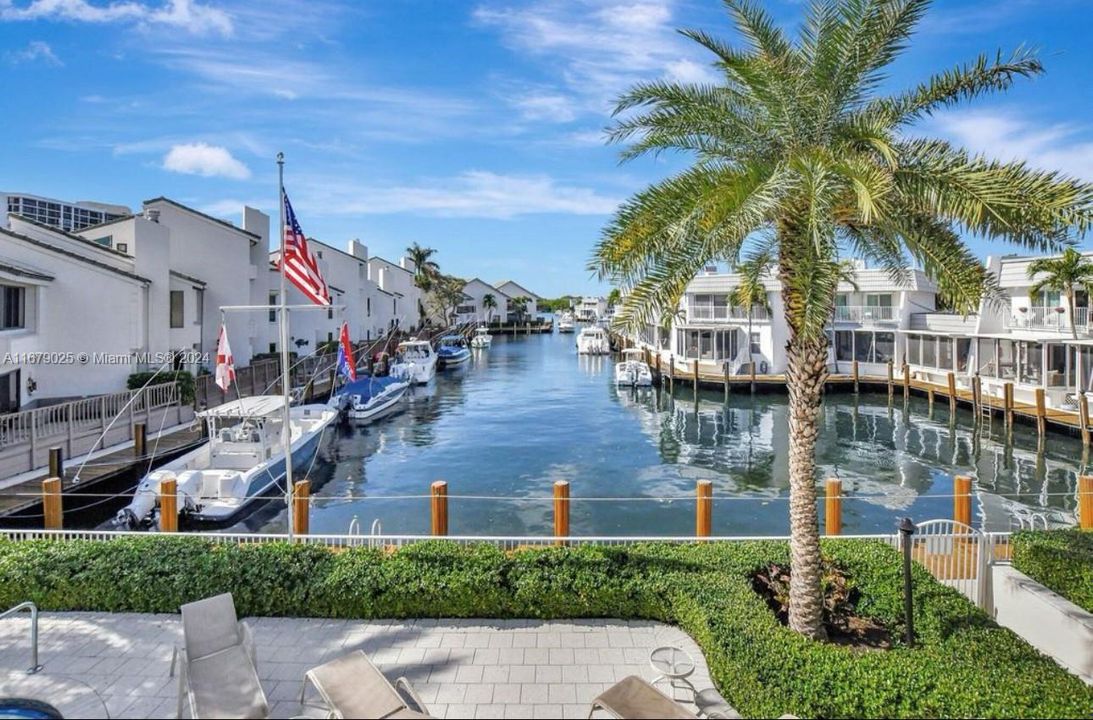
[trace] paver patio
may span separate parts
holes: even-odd
[[[250,618],[258,650],[258,669],[275,718],[302,714],[297,700],[305,670],[352,650],[364,650],[390,679],[407,676],[436,718],[585,718],[594,697],[618,680],[632,674],[651,680],[655,674],[647,661],[652,648],[670,644],[687,650],[698,664],[691,681],[700,690],[712,687],[707,665],[695,642],[679,628],[655,622],[592,619],[567,621],[438,619],[377,621],[276,618]],[[92,687],[104,701],[112,717],[175,717],[178,680],[168,677],[172,651],[182,634],[178,615],[82,613],[43,613],[40,619],[40,660],[47,675],[73,675]],[[29,619],[25,616],[0,620],[0,677],[29,666]]]

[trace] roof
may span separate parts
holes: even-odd
[[[398,264],[385,259],[379,256],[372,256],[368,261],[378,260],[392,267],[403,271],[411,275],[415,274]]]
[[[279,395],[258,395],[260,396],[243,397],[202,411],[196,414],[201,417],[247,417],[264,416],[284,412],[284,397]]]
[[[59,247],[12,231],[4,228],[0,228],[0,234],[8,236],[26,242],[30,244],[85,263],[145,284],[151,284],[151,280],[135,274],[119,269],[107,264]]]
[[[132,219],[137,217],[137,215],[132,213],[127,213],[127,214],[98,223],[80,228],[79,232],[96,229],[116,223]]]
[[[477,277],[475,277],[469,280],[464,284],[464,288],[469,285],[476,282],[481,284],[501,295],[505,297],[512,297],[505,293],[495,286],[488,283],[484,281]]]
[[[64,237],[73,241],[87,245],[96,249],[102,251],[117,255],[128,260],[132,260],[131,256],[113,248],[53,226],[45,224],[24,216],[12,213],[8,214],[21,222],[24,222]]]
[[[52,281],[54,277],[37,271],[12,264],[4,261],[0,261],[0,272],[4,272],[8,274],[35,280],[48,281]]]
[[[183,273],[173,270],[169,270],[169,274],[176,277],[204,287],[207,283],[204,281],[192,276],[187,275]]]
[[[189,213],[218,224],[235,231],[251,239],[253,244],[262,239],[261,236],[239,227],[227,221],[212,216],[180,203],[163,196],[162,196],[143,201],[145,206],[156,203],[166,203]]]
[[[504,280],[504,281],[494,284],[493,287],[498,288],[505,285],[510,284],[520,289],[524,295],[526,295],[533,299],[537,300],[542,298],[525,287],[511,280]]]

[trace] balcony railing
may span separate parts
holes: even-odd
[[[748,320],[748,312],[746,308],[724,306],[690,305],[687,309],[687,317],[689,321],[717,321],[722,322]],[[752,311],[751,321],[764,322],[769,320],[769,312],[761,306],[755,306]]]
[[[1071,319],[1065,309],[1054,307],[1029,307],[1024,312],[1016,311],[1006,319],[1006,327],[1013,329],[1028,329],[1053,331],[1063,333],[1072,333]],[[1082,334],[1089,334],[1090,330],[1089,321],[1089,307],[1080,307],[1075,309],[1073,321],[1073,329]]]
[[[893,306],[840,305],[835,307],[835,322],[865,323],[876,322],[895,322],[897,308]]]

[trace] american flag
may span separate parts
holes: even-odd
[[[317,258],[310,250],[307,240],[297,220],[286,192],[282,194],[285,214],[284,239],[284,274],[305,296],[318,305],[331,305],[330,292],[318,266]]]

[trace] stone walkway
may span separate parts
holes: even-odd
[[[360,621],[262,618],[248,620],[255,634],[261,678],[275,717],[289,717],[303,713],[321,717],[314,709],[301,708],[297,700],[305,670],[352,650],[363,649],[391,679],[407,676],[435,718],[585,718],[592,699],[613,683],[633,673],[650,680],[655,676],[647,660],[652,649],[665,644],[683,647],[699,665],[691,679],[699,691],[712,686],[706,664],[695,642],[678,628],[656,622],[605,620],[544,621],[518,620],[457,620]],[[40,619],[40,658],[45,676],[72,675],[91,686],[105,702],[111,717],[175,717],[178,680],[168,677],[172,651],[181,634],[178,615],[80,613],[43,613]],[[0,620],[0,677],[29,666],[29,619],[25,616]]]

